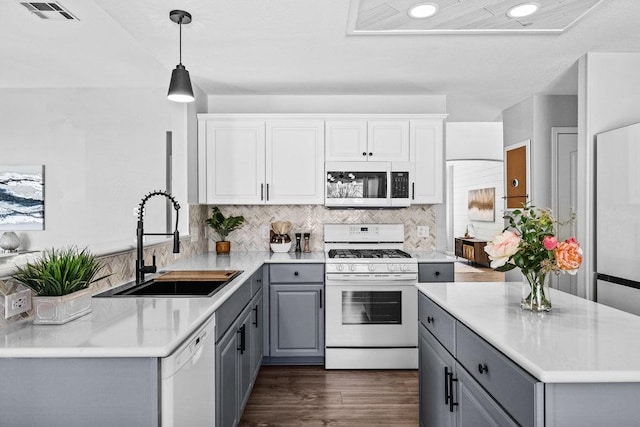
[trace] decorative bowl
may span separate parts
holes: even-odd
[[[282,253],[287,252],[290,250],[291,246],[291,242],[288,242],[284,243],[271,243],[270,246],[272,251],[276,253]]]

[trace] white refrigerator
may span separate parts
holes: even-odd
[[[597,283],[596,297],[598,302],[629,312],[640,315],[640,123],[597,134],[596,142],[596,261]]]

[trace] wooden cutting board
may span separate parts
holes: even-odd
[[[243,271],[236,270],[211,270],[207,271],[187,270],[183,270],[181,271],[171,271],[154,278],[155,281],[229,281]]]

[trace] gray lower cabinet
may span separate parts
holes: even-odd
[[[320,360],[324,357],[324,264],[272,264],[269,270],[269,357],[274,358],[290,358],[286,361],[294,363],[300,358]]]
[[[224,333],[216,342],[216,425],[231,427],[237,425],[248,400],[261,364],[263,332],[261,321],[261,315],[263,295],[261,286],[256,286],[256,278],[262,275],[261,269],[226,301],[216,313],[221,319],[234,319],[225,331],[219,331],[217,335]]]
[[[250,329],[251,345],[250,349],[252,373],[253,378],[256,378],[259,372],[262,363],[263,355],[264,328],[263,321],[263,313],[264,309],[263,302],[263,293],[261,289],[253,300],[252,299],[251,308],[252,316]]]
[[[157,427],[159,423],[159,359],[155,358],[1,358],[0,366],[0,426],[24,427],[37,426],[133,426]]]
[[[455,281],[454,262],[430,262],[426,263],[418,263],[418,283],[439,282],[451,282]]]
[[[270,355],[274,357],[295,357],[324,356],[324,329],[323,284],[317,284],[270,284],[270,336],[271,340]]]
[[[449,406],[448,375],[455,368],[455,360],[422,324],[419,324],[419,389],[420,411],[420,426],[425,427],[435,426],[450,427],[455,426],[455,415],[453,408]]]
[[[238,383],[239,370],[237,329],[232,327],[224,336],[220,342],[216,344],[216,425],[225,426],[233,426],[237,425],[239,418],[238,404],[239,400]]]
[[[543,393],[543,384],[532,377],[426,297],[420,293],[419,300],[419,355],[420,425],[424,427],[435,426],[534,426],[543,425],[543,418],[539,412]]]

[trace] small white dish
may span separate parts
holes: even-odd
[[[287,252],[290,250],[291,246],[291,242],[288,242],[284,243],[271,243],[270,246],[273,252],[278,253],[282,253]]]

